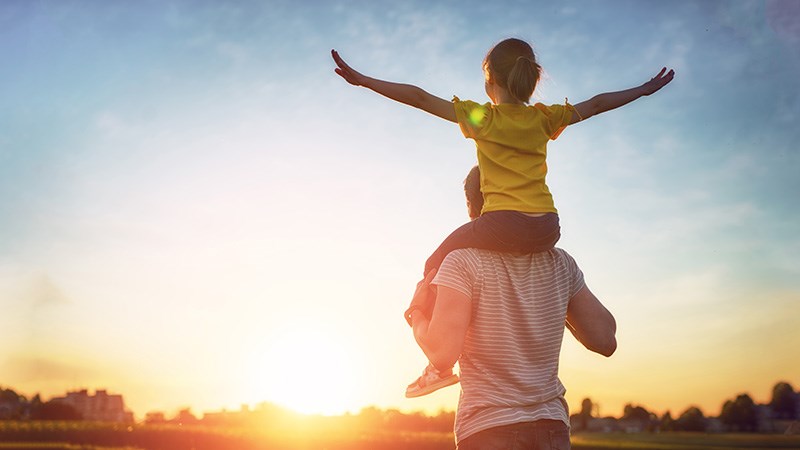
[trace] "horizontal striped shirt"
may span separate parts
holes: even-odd
[[[583,274],[572,257],[565,251],[557,248],[546,252],[518,255],[469,248],[452,251],[446,258],[432,283],[460,291],[471,299],[472,314],[459,363],[462,389],[456,416],[455,433],[457,442],[488,428],[543,419],[563,420],[569,426],[567,403],[564,398],[565,389],[558,376],[559,359],[569,299],[584,286]]]

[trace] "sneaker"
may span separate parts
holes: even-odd
[[[431,393],[439,389],[455,384],[459,382],[459,376],[452,373],[452,369],[448,369],[444,371],[439,371],[429,364],[418,379],[407,387],[405,396],[408,398],[420,397]]]

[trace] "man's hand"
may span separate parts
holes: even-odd
[[[415,310],[419,310],[425,317],[430,318],[432,313],[436,295],[435,288],[431,284],[432,281],[436,273],[435,269],[429,272],[424,279],[418,282],[416,289],[409,308],[405,311],[404,316],[410,327],[412,324],[411,319],[411,315]]]
[[[331,54],[337,66],[338,66],[334,71],[349,83],[355,86],[363,86],[366,79],[365,76],[352,68],[341,58],[336,50],[331,50]]]
[[[662,88],[667,84],[671,82],[674,77],[674,70],[670,69],[667,73],[664,66],[658,74],[649,81],[642,85],[643,90],[644,88],[643,95],[646,96],[652,94],[656,92]]]

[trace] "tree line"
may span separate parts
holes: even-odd
[[[60,402],[50,401],[43,401],[38,393],[29,400],[24,396],[11,389],[0,388],[0,420],[83,420],[81,414],[71,406]]]
[[[784,425],[800,419],[800,392],[796,392],[789,382],[781,381],[774,385],[769,403],[759,405],[746,393],[739,394],[735,398],[726,400],[722,405],[719,416],[706,416],[698,406],[690,406],[674,419],[669,410],[660,417],[641,406],[628,404],[624,407],[623,415],[619,419],[611,417],[605,418],[595,417],[596,405],[589,397],[583,400],[580,412],[570,417],[574,431],[599,430],[608,427],[623,429],[632,428],[638,431],[686,431],[701,432],[708,431],[753,432],[778,431],[774,429],[776,423]]]
[[[583,400],[580,412],[571,416],[573,430],[577,432],[584,430],[632,429],[636,431],[727,431],[750,432],[765,431],[763,421],[800,421],[800,394],[788,382],[782,381],[774,385],[769,403],[758,405],[746,392],[724,402],[719,416],[707,416],[699,407],[691,406],[674,418],[669,410],[660,416],[639,405],[627,404],[621,417],[596,417],[597,406],[588,398]],[[363,408],[359,413],[330,417],[316,417],[298,414],[276,405],[263,403],[253,408],[240,411],[207,413],[201,418],[196,417],[189,409],[182,409],[173,417],[167,418],[162,414],[149,414],[146,423],[227,427],[263,426],[266,422],[281,427],[300,422],[321,426],[392,430],[415,432],[451,432],[455,415],[453,411],[442,411],[432,416],[419,412],[405,413],[395,409],[384,410],[374,407]],[[0,420],[23,421],[52,420],[69,421],[79,421],[83,419],[79,411],[61,402],[43,401],[38,393],[30,399],[10,389],[0,388]]]

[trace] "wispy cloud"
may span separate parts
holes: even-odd
[[[792,0],[766,0],[765,5],[767,22],[774,32],[785,42],[790,46],[794,47],[800,56],[800,48],[797,47],[800,45],[800,4]]]
[[[27,299],[23,299],[23,301],[30,304],[35,309],[57,305],[62,305],[71,303],[70,299],[58,285],[46,274],[41,274],[33,278],[30,283],[28,288]]]
[[[80,363],[60,361],[51,356],[45,357],[18,354],[8,357],[2,364],[2,372],[11,379],[20,379],[32,383],[42,382],[46,383],[53,382],[65,382],[69,384],[78,384],[90,377],[95,373],[93,369]]]

